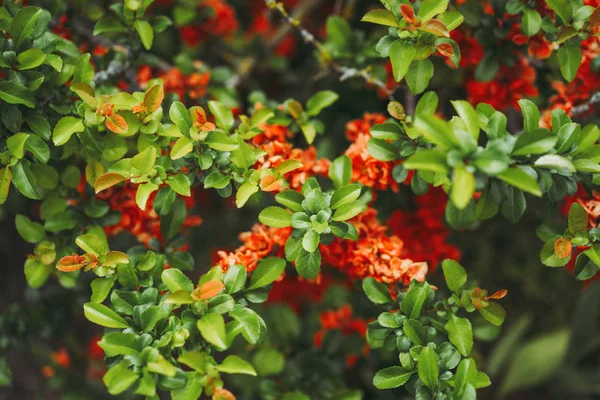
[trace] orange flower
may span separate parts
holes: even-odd
[[[399,161],[386,162],[378,160],[371,156],[367,147],[368,142],[371,137],[369,131],[372,126],[384,122],[386,118],[381,114],[370,114],[366,113],[363,119],[351,121],[347,124],[346,131],[346,137],[353,142],[345,152],[352,162],[352,170],[351,181],[360,183],[376,190],[387,190],[391,188],[395,192],[399,191],[399,185],[393,178],[392,174],[394,167],[400,163]]]
[[[96,195],[99,199],[107,202],[112,210],[121,212],[121,219],[117,224],[110,226],[105,226],[104,231],[109,236],[115,235],[123,231],[125,231],[137,237],[138,241],[148,246],[149,241],[153,238],[163,241],[163,237],[160,228],[160,217],[154,210],[152,206],[154,200],[156,196],[156,191],[151,195],[149,199],[145,210],[141,210],[137,205],[135,198],[137,190],[137,185],[127,183],[121,186],[114,186]],[[202,223],[202,219],[198,216],[188,215],[183,224],[184,227],[196,226]],[[191,208],[194,203],[194,191],[191,197],[181,197],[183,198],[187,208]]]
[[[287,160],[299,160],[303,166],[285,174],[285,179],[289,182],[289,187],[295,190],[300,190],[308,178],[318,175],[327,175],[330,162],[326,159],[318,159],[316,150],[313,145],[304,150],[299,148],[294,148],[292,144],[288,143],[286,139],[294,135],[285,126],[264,124],[260,127],[264,132],[252,138],[251,142],[266,153],[255,163],[254,168],[261,169],[275,168],[281,163]],[[282,189],[282,187],[267,185],[265,181],[265,187],[269,188],[269,191],[277,191]]]
[[[330,245],[320,247],[324,263],[331,265],[346,274],[352,279],[363,279],[367,277],[373,277],[380,281],[387,283],[393,283],[397,282],[407,285],[414,279],[423,282],[428,269],[427,262],[415,262],[403,256],[404,242],[395,235],[387,236],[387,227],[381,224],[376,217],[377,212],[374,208],[369,208],[350,221],[357,229],[359,237],[357,241],[353,241],[336,238]]]
[[[217,253],[219,259],[217,263],[225,271],[232,265],[237,264],[245,266],[247,271],[251,271],[256,268],[257,263],[263,258],[269,255],[283,256],[284,252],[284,246],[291,233],[292,228],[273,228],[260,224],[255,224],[250,232],[241,233],[239,237],[243,244],[233,252],[219,251]]]

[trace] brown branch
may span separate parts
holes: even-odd
[[[340,82],[351,78],[358,77],[362,79],[366,82],[375,86],[384,92],[390,101],[394,101],[394,89],[388,89],[385,83],[372,76],[369,72],[369,67],[361,70],[354,68],[341,65],[336,63],[332,58],[330,54],[326,51],[321,42],[318,41],[313,34],[301,26],[300,21],[289,14],[281,2],[273,0],[265,0],[265,4],[270,8],[279,12],[280,15],[288,22],[289,26],[295,27],[299,32],[306,43],[310,43],[316,48],[325,64],[340,74]],[[312,2],[318,3],[316,0]]]

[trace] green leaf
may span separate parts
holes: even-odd
[[[304,278],[310,279],[314,278],[318,275],[320,271],[321,259],[321,254],[319,250],[312,252],[308,252],[303,249],[300,249],[298,257],[296,259],[296,267],[298,274]]]
[[[114,357],[120,355],[135,355],[139,354],[137,338],[134,333],[110,332],[103,335],[102,339],[98,342],[98,346],[103,349],[108,357]]]
[[[501,173],[496,176],[505,182],[510,184],[522,190],[530,193],[538,197],[542,195],[542,192],[537,181],[524,171],[518,167],[514,167],[508,169]]]
[[[276,257],[268,257],[261,260],[256,268],[251,275],[250,283],[247,290],[252,290],[269,285],[281,276],[287,263],[282,258]]]
[[[417,319],[421,315],[421,311],[424,304],[428,297],[430,289],[430,285],[426,282],[422,282],[414,285],[410,288],[405,297],[400,304],[402,312],[410,319]]]
[[[18,67],[19,70],[26,70],[35,68],[43,64],[46,56],[41,50],[37,49],[29,49],[17,55],[17,60],[19,64]]]
[[[96,24],[94,28],[93,35],[95,36],[99,35],[103,33],[119,33],[124,31],[125,29],[124,25],[117,19],[109,16],[105,16],[99,20]]]
[[[102,379],[108,390],[111,395],[117,395],[125,391],[139,379],[139,375],[127,368],[129,364],[126,360],[122,360],[119,364],[113,365],[103,377]]]
[[[564,157],[553,154],[548,154],[541,157],[535,161],[534,166],[541,168],[545,168],[561,170],[563,169],[572,172],[576,171],[575,167],[571,161]]]
[[[427,330],[418,320],[410,319],[406,319],[403,324],[403,330],[405,335],[416,345],[422,345],[425,343],[427,335]]]
[[[443,13],[448,7],[449,0],[422,0],[420,8],[417,15],[424,21],[431,19],[437,15]]]
[[[376,388],[381,389],[390,389],[399,387],[405,384],[416,371],[411,371],[401,367],[395,366],[393,367],[389,367],[378,371],[375,375],[373,379],[373,384]]]
[[[258,218],[260,222],[268,226],[279,228],[287,227],[291,225],[292,214],[286,210],[282,208],[273,206],[265,208],[259,215]]]
[[[10,188],[10,184],[12,180],[12,171],[8,167],[0,169],[0,205],[4,204],[7,198]]]
[[[464,20],[464,16],[458,11],[448,11],[438,16],[437,20],[438,19],[444,23],[450,32],[456,28],[461,25]]]
[[[215,101],[209,101],[208,105],[211,112],[215,118],[215,122],[217,126],[222,129],[227,133],[230,131],[234,124],[234,118],[231,109],[222,103]]]
[[[225,325],[223,317],[217,313],[211,312],[202,316],[202,318],[197,322],[197,326],[204,339],[215,346],[219,349],[227,349],[225,329]]]
[[[390,48],[390,59],[392,66],[392,70],[395,82],[398,82],[404,78],[409,70],[409,68],[415,57],[417,52],[413,44],[400,40],[396,40]]]
[[[391,11],[384,9],[374,9],[365,14],[360,21],[374,23],[380,25],[395,27],[400,27],[399,23],[394,15]]]
[[[342,205],[336,209],[334,214],[332,218],[333,221],[345,221],[350,219],[356,216],[365,210],[366,206],[361,202],[357,200]]]
[[[328,91],[319,91],[308,100],[306,104],[306,112],[308,116],[315,116],[319,114],[323,109],[328,107],[332,105],[339,97],[335,92],[327,90]]]
[[[232,374],[245,374],[255,376],[257,375],[255,369],[250,363],[235,355],[231,355],[226,357],[221,364],[216,366],[216,369],[221,372]]]
[[[419,377],[425,386],[433,390],[437,385],[437,383],[439,372],[437,364],[437,356],[434,350],[431,347],[425,346],[421,352],[418,359],[418,373]]]
[[[555,240],[550,240],[545,243],[542,249],[540,255],[540,259],[543,264],[550,267],[561,267],[565,265],[570,261],[570,257],[560,258],[555,254],[554,247]],[[600,263],[600,255],[598,260]]]
[[[68,142],[71,137],[74,133],[83,132],[85,128],[84,124],[82,119],[70,116],[66,116],[61,118],[54,127],[52,139],[54,144],[57,146],[61,146]]]
[[[93,303],[102,303],[106,298],[110,292],[113,287],[115,282],[114,279],[106,278],[97,278],[92,281],[90,285],[92,290],[92,294],[90,300]]]
[[[333,183],[335,188],[339,188],[346,185],[350,182],[351,178],[352,170],[352,164],[350,159],[347,155],[342,155],[334,160],[330,165],[329,174],[329,178]]]
[[[567,352],[569,341],[569,331],[565,329],[557,331],[535,338],[527,343],[517,351],[508,369],[499,391],[499,395],[505,395],[514,391],[524,389],[535,386],[545,381],[553,376],[558,370]]]
[[[589,221],[588,215],[585,209],[578,203],[574,202],[571,206],[569,210],[568,217],[568,223],[569,229],[573,235],[577,233],[577,232],[584,231],[587,229]]]
[[[454,136],[452,126],[447,122],[433,115],[421,114],[414,122],[414,129],[418,132],[429,142],[435,144],[444,150],[447,150],[456,147],[457,140]]]
[[[251,196],[259,191],[259,187],[255,184],[248,182],[246,182],[240,186],[236,194],[236,205],[239,209],[244,206]]]
[[[555,146],[558,140],[558,136],[546,129],[534,128],[533,130],[527,131],[519,136],[517,138],[512,154],[516,156],[546,153]]]
[[[189,197],[191,195],[190,186],[191,188],[191,183],[189,179],[186,175],[182,174],[177,174],[179,175],[172,176],[167,179],[166,182],[171,189],[180,195]]]
[[[448,174],[448,167],[446,163],[447,158],[445,153],[442,151],[434,149],[421,149],[405,160],[402,166],[407,169],[430,171],[443,174]]]
[[[153,146],[148,146],[145,150],[138,154],[134,156],[131,160],[131,165],[141,172],[143,174],[147,174],[151,173],[154,167],[156,161],[157,153],[157,149]]]
[[[302,203],[305,199],[302,194],[294,190],[285,190],[275,195],[275,200],[280,204],[295,212],[303,212],[304,210]]]
[[[154,33],[152,27],[149,22],[139,19],[134,22],[134,26],[140,38],[145,49],[149,51],[152,46],[154,37]]]
[[[467,275],[466,271],[460,264],[455,261],[450,259],[447,259],[442,262],[442,267],[447,286],[450,290],[454,292],[458,292],[460,288],[464,286],[467,281]]]
[[[84,314],[86,318],[92,322],[104,327],[111,328],[128,328],[129,326],[126,320],[117,314],[112,310],[106,306],[98,303],[84,303]]]
[[[369,277],[363,280],[362,287],[365,293],[371,302],[378,304],[387,304],[392,303],[388,286],[378,281],[371,277]]]
[[[475,176],[463,166],[459,165],[453,170],[452,187],[450,197],[453,203],[458,209],[465,209],[472,199],[475,191]]]
[[[451,343],[454,344],[461,354],[466,357],[470,354],[473,346],[473,334],[470,321],[466,318],[460,318],[453,314],[452,314],[445,326]]]
[[[210,148],[220,151],[232,151],[238,149],[239,145],[237,141],[222,132],[215,131],[210,133],[205,142]]]
[[[320,240],[320,234],[311,228],[310,230],[306,231],[305,235],[303,236],[302,245],[304,250],[308,252],[314,252],[318,247]]]
[[[183,274],[183,272],[175,268],[171,268],[163,271],[161,275],[161,280],[167,287],[172,293],[177,292],[183,290],[190,293],[194,290],[194,285],[188,277]]]
[[[487,321],[496,326],[501,326],[504,321],[506,313],[504,309],[501,305],[497,303],[491,302],[488,306],[479,310],[480,313]]]
[[[433,77],[434,69],[433,63],[429,59],[425,59],[417,60],[412,63],[410,68],[407,73],[405,79],[408,86],[410,90],[413,94],[420,94],[428,87],[430,79]]]
[[[18,49],[23,41],[31,36],[34,31],[35,26],[38,20],[45,11],[38,7],[26,7],[19,10],[15,15],[10,26],[9,32],[13,39],[15,48]]]
[[[584,251],[584,254],[587,255],[593,263],[600,268],[600,243],[597,243],[592,245],[588,250]]]
[[[432,91],[430,91],[423,94],[417,103],[415,110],[415,116],[420,116],[425,115],[432,116],[435,114],[438,104],[438,97],[436,93]]]
[[[90,63],[91,53],[87,53],[80,56],[77,60],[75,64],[75,69],[73,75],[72,83],[79,83],[90,84],[94,76],[94,72]]]
[[[462,100],[454,101],[451,102],[458,114],[465,124],[470,135],[476,140],[478,140],[480,131],[479,120],[478,114],[470,103]]]
[[[39,288],[44,285],[51,273],[55,269],[50,265],[46,265],[34,259],[28,258],[25,263],[24,270],[25,275],[28,285],[33,288]]]
[[[184,136],[189,137],[189,132],[193,125],[191,119],[190,114],[185,106],[179,101],[174,101],[169,110],[169,116],[172,122],[177,126],[180,131]]]
[[[368,142],[367,146],[369,154],[378,160],[385,161],[393,161],[398,159],[399,155],[398,151],[392,144],[385,140],[373,138],[371,138]]]
[[[525,99],[520,99],[518,102],[522,113],[524,117],[524,132],[530,132],[539,129],[539,124],[540,114],[539,110],[535,104],[529,100]]]
[[[151,182],[147,182],[138,186],[136,193],[136,203],[141,210],[145,210],[148,201],[150,196],[158,189],[158,185]]]
[[[542,19],[540,15],[536,10],[527,8],[523,12],[521,28],[526,35],[531,37],[540,31],[542,23]]]
[[[105,254],[109,251],[106,241],[96,235],[92,234],[85,234],[77,237],[75,242],[84,252],[92,254],[97,257]]]
[[[331,198],[331,204],[330,208],[334,210],[359,198],[361,193],[361,186],[357,184],[352,184],[341,187],[334,192]]]
[[[242,334],[246,341],[251,344],[257,344],[264,336],[266,325],[260,316],[252,310],[237,304],[228,314],[241,325]]]
[[[10,104],[21,104],[27,106],[25,107],[34,108],[35,106],[35,101],[33,93],[22,84],[15,81],[9,80],[0,81],[0,99]]]
[[[556,12],[556,13],[561,19],[565,25],[568,24],[571,19],[572,11],[572,6],[570,0],[546,0],[546,5]]]
[[[226,187],[230,183],[231,177],[223,174],[216,169],[205,178],[204,183],[204,188],[209,188],[222,189]]]
[[[17,214],[15,220],[16,228],[20,236],[26,241],[30,243],[37,243],[41,241],[45,238],[46,234],[43,226],[39,223],[31,221],[27,216],[21,214]]]
[[[569,41],[559,48],[558,53],[558,57],[560,69],[562,75],[568,82],[572,82],[576,75],[582,60],[581,44],[572,42]]]
[[[29,198],[38,200],[41,199],[41,195],[37,191],[36,187],[37,185],[35,177],[31,171],[30,167],[31,163],[26,160],[22,160],[13,166],[12,171],[12,181],[14,185],[20,193]]]
[[[230,265],[227,271],[224,275],[223,280],[226,289],[229,294],[234,294],[238,292],[244,288],[246,283],[247,277],[247,273],[245,267],[241,265]]]

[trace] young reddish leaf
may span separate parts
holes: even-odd
[[[562,238],[561,238],[557,240],[556,241],[554,245],[554,251],[556,255],[560,258],[566,258],[570,256],[572,251],[572,245],[570,241],[566,239]]]
[[[117,114],[114,114],[106,117],[106,127],[111,131],[118,134],[125,134],[128,130],[128,126],[126,120],[121,116]]]
[[[507,295],[508,291],[505,289],[501,289],[491,295],[486,297],[486,299],[494,299],[499,300],[503,298]]]
[[[96,194],[123,181],[127,180],[127,178],[117,173],[112,172],[108,172],[99,176],[96,180],[94,186]]]
[[[146,93],[144,99],[144,105],[149,112],[154,112],[159,108],[162,103],[164,97],[164,93],[162,85],[153,85]]]
[[[64,257],[59,260],[56,266],[57,269],[63,272],[72,272],[78,270],[82,268],[87,264],[87,260],[84,256],[80,256],[73,254],[73,255]]]
[[[414,24],[415,22],[415,16],[413,8],[408,4],[401,4],[399,8],[402,16],[406,22],[410,24]]]
[[[434,19],[423,22],[419,29],[424,31],[429,32],[437,36],[450,37],[449,31],[445,24],[441,21]]]
[[[192,294],[192,297],[197,300],[206,300],[214,297],[218,295],[225,287],[224,283],[218,281],[212,280],[205,283],[199,287],[194,290]]]

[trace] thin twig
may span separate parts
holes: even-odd
[[[573,107],[570,114],[574,117],[578,116],[588,111],[595,105],[600,103],[600,92],[596,92],[584,103]]]
[[[317,40],[314,35],[300,25],[300,21],[289,14],[281,2],[273,0],[265,0],[265,4],[270,8],[277,11],[289,24],[297,29],[300,33],[305,42],[313,45],[319,53],[324,62],[335,71],[341,74],[340,82],[351,78],[358,77],[362,79],[366,82],[375,86],[384,92],[390,101],[394,101],[393,93],[394,89],[388,89],[385,83],[372,76],[369,72],[370,68],[366,68],[361,70],[354,68],[340,65],[333,61],[331,55],[327,52],[322,43]]]

